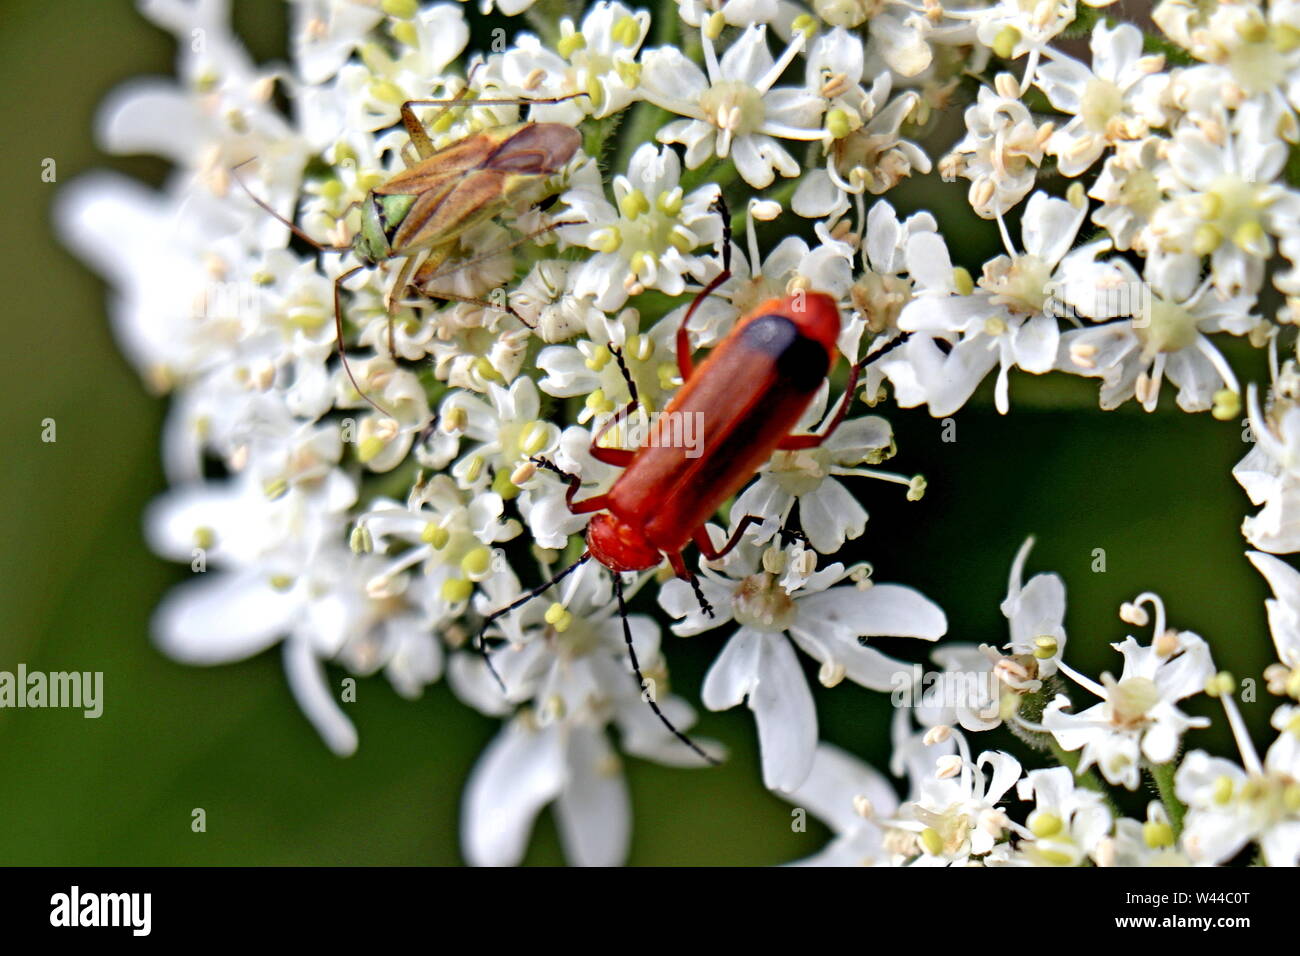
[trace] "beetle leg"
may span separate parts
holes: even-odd
[[[706,526],[702,526],[695,531],[692,537],[706,559],[712,561],[723,558],[739,545],[746,530],[752,525],[763,523],[764,517],[751,514],[743,516],[736,529],[721,549],[714,549]]]
[[[632,637],[620,574],[612,571],[614,587],[621,619],[625,642],[633,672],[640,691],[653,712],[672,734],[710,764],[718,765],[719,761],[708,754],[686,735],[679,730],[661,710],[652,691],[647,694],[647,682],[642,674]]]
[[[626,467],[630,465],[635,455],[635,451],[630,449],[601,447],[593,445],[590,450],[592,457],[601,462],[616,467]]]
[[[693,372],[692,353],[688,328],[689,322],[699,305],[719,287],[731,278],[731,255],[732,237],[729,211],[720,191],[710,208],[722,218],[722,271],[698,293],[688,309],[676,333],[676,349],[679,372],[684,382],[688,380]]]
[[[617,467],[625,467],[630,464],[635,454],[635,450],[602,446],[598,443],[606,432],[628,416],[638,408],[639,404],[635,391],[635,386],[629,383],[633,391],[633,398],[596,432],[589,447],[589,452],[597,461]]]
[[[607,507],[608,495],[600,495],[581,501],[574,500],[581,487],[581,477],[564,471],[552,462],[539,456],[533,456],[529,460],[537,466],[556,474],[568,483],[565,499],[570,511],[575,514],[583,514],[603,510]]]
[[[909,337],[909,333],[904,332],[874,353],[870,354],[851,367],[845,390],[835,414],[828,426],[821,434],[789,435],[778,444],[778,449],[784,451],[808,449],[818,447],[833,434],[846,417],[862,370],[867,366],[904,343]]]

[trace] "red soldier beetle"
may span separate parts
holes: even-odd
[[[823,433],[791,435],[835,362],[842,318],[836,301],[825,293],[801,290],[763,303],[741,319],[698,367],[693,366],[688,325],[698,306],[731,276],[729,219],[719,197],[716,206],[723,217],[723,270],[696,295],[676,334],[677,363],[683,383],[637,450],[601,446],[604,433],[639,408],[636,388],[619,349],[612,349],[630,389],[631,401],[595,434],[589,449],[593,459],[625,469],[606,493],[576,501],[582,481],[540,457],[531,460],[567,480],[566,502],[573,514],[594,514],[585,531],[587,547],[582,556],[545,583],[485,618],[478,636],[478,648],[494,678],[506,690],[487,649],[486,632],[493,622],[533,599],[593,558],[611,571],[629,659],[639,688],[646,688],[627,619],[621,573],[650,570],[667,559],[677,577],[690,582],[704,612],[713,615],[697,579],[684,560],[683,551],[692,541],[707,560],[719,560],[739,545],[746,530],[763,518],[746,514],[720,549],[713,544],[705,524],[725,501],[742,488],[775,451],[816,448],[828,438],[846,417],[862,368],[906,340],[901,335],[851,367],[844,395]],[[698,457],[688,457],[678,443],[661,440],[677,415],[702,415],[704,446]],[[679,739],[711,764],[718,762],[675,727],[650,695],[646,700],[660,721]]]

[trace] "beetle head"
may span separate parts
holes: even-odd
[[[660,551],[649,542],[641,531],[611,514],[603,512],[596,515],[588,525],[586,534],[588,548],[594,558],[611,571],[620,572],[640,571],[655,567],[663,560]]]

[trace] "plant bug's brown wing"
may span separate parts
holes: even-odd
[[[503,208],[523,197],[528,188],[555,174],[570,160],[581,142],[581,134],[571,127],[549,123],[525,123],[477,134],[444,149],[374,191],[379,194],[406,194],[418,197],[392,238],[393,248],[404,254],[456,239],[468,229],[498,214]]]
[[[501,143],[486,165],[491,168],[525,175],[548,177],[559,171],[572,157],[581,143],[581,134],[574,127],[553,123],[527,123]]]
[[[445,184],[452,183],[469,172],[484,167],[500,146],[523,127],[530,124],[515,124],[474,134],[449,145],[404,171],[396,173],[391,179],[372,190],[379,195],[420,195],[429,190],[442,191]]]

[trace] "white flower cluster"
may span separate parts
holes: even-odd
[[[163,445],[170,490],[149,513],[153,547],[198,571],[157,611],[156,639],[171,656],[198,664],[234,661],[280,644],[293,693],[332,750],[350,754],[358,738],[327,677],[326,664],[362,676],[380,671],[410,698],[444,676],[464,703],[505,722],[467,783],[462,838],[470,862],[507,865],[523,858],[536,814],[551,804],[573,863],[621,863],[632,827],[621,753],[685,767],[701,764],[646,704],[684,731],[695,719],[689,703],[669,693],[659,623],[642,613],[620,618],[612,574],[591,560],[491,627],[491,667],[472,641],[483,619],[565,568],[588,518],[569,510],[567,472],[594,496],[620,471],[593,453],[593,434],[632,398],[654,413],[680,389],[675,340],[693,296],[709,287],[690,317],[691,346],[709,348],[764,300],[811,289],[834,297],[846,318],[838,346],[849,358],[897,345],[865,371],[865,398],[952,416],[996,367],[995,407],[1008,413],[1011,369],[1099,378],[1103,410],[1133,399],[1152,412],[1168,377],[1181,409],[1236,420],[1243,390],[1217,342],[1229,335],[1270,351],[1274,378],[1265,400],[1247,389],[1252,450],[1235,473],[1261,511],[1243,528],[1276,598],[1267,604],[1279,658],[1269,688],[1300,700],[1300,574],[1271,554],[1300,551],[1300,371],[1277,356],[1286,326],[1300,321],[1300,194],[1287,179],[1287,159],[1300,137],[1300,3],[1162,0],[1154,39],[1067,0],[812,0],[680,0],[652,13],[604,0],[565,18],[527,0],[421,4],[413,0],[292,0],[291,63],[259,68],[231,32],[226,0],[140,0],[143,13],[179,38],[178,80],[136,80],[104,104],[98,137],[110,151],[159,153],[176,167],[159,192],[112,174],[89,175],[63,193],[58,214],[67,241],[111,281],[114,332],[149,386],[172,396]],[[879,477],[922,495],[925,481],[877,469],[896,449],[886,420],[851,413],[821,446],[775,453],[731,506],[731,535],[750,514],[762,518],[723,559],[699,562],[697,586],[648,571],[618,580],[625,594],[651,588],[679,635],[726,628],[701,696],[709,710],[747,704],[757,725],[765,786],[824,817],[837,836],[816,861],[928,865],[1226,862],[1252,842],[1268,864],[1300,859],[1300,708],[1276,710],[1277,740],[1260,760],[1201,636],[1167,628],[1160,597],[1143,593],[1121,615],[1152,638],[1121,642],[1122,673],[1092,681],[1063,662],[1065,587],[1055,574],[1022,580],[1028,543],[1015,561],[1003,610],[1011,629],[1004,648],[946,643],[932,655],[942,675],[977,678],[972,694],[897,709],[892,771],[909,782],[905,800],[876,772],[820,738],[800,651],[819,662],[819,681],[897,693],[908,666],[867,645],[871,637],[941,638],[948,621],[929,598],[833,558],[867,523],[852,480]],[[883,193],[931,170],[968,181],[970,209],[995,223],[1005,248],[976,277],[955,262],[936,214],[898,215]],[[512,167],[486,185],[447,157],[494,148],[527,121],[578,129],[582,144],[537,176],[543,146],[511,154]],[[1177,702],[1206,690],[1221,698],[1241,750],[1241,765],[1194,750],[1178,761],[1183,732],[1204,725]],[[1028,771],[1002,750],[972,754],[967,736],[1002,726],[1052,745],[1063,766]],[[1130,791],[1148,771],[1161,789],[1144,822],[1125,818],[1095,789],[1093,772]],[[413,208],[381,188],[433,152]],[[835,416],[826,384],[795,431],[816,432]],[[1080,22],[1093,22],[1088,63],[1058,49]],[[739,211],[737,243],[725,251],[719,196]],[[497,24],[489,50],[470,49],[470,19]],[[945,111],[966,104],[961,133],[936,144]],[[796,231],[765,251],[759,237],[780,216]],[[1067,683],[1100,701],[1076,711]],[[402,240],[408,216],[430,234]]]

